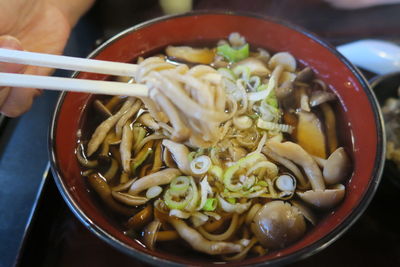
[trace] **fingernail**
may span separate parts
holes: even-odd
[[[8,35],[3,35],[5,36],[0,36],[0,47],[5,48],[20,50],[22,50],[22,46],[19,40],[16,38],[12,36]]]

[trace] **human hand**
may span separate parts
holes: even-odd
[[[2,0],[0,3],[0,47],[7,48],[54,54],[61,54],[65,46],[72,27],[80,16],[90,7],[94,0]],[[30,88],[6,88],[4,87],[0,89],[0,112],[7,116],[14,117],[21,115],[31,107],[33,100],[40,92],[39,90]],[[32,66],[23,66],[16,64],[4,63],[0,63],[0,71],[5,72],[16,72],[37,75],[49,75],[52,71],[51,69]]]

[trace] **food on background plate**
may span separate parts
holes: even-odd
[[[384,118],[385,124],[386,133],[387,141],[387,145],[386,158],[394,162],[400,170],[400,99],[398,98],[391,97],[386,99],[385,103],[382,107],[382,113]],[[400,98],[400,86],[397,90],[398,95]]]
[[[352,164],[337,133],[339,127],[333,106],[337,97],[310,67],[298,67],[298,62],[290,53],[280,52],[273,54],[261,48],[251,47],[239,33],[232,33],[227,40],[221,40],[216,47],[168,46],[163,54],[138,59],[139,69],[133,80],[147,85],[150,89],[150,100],[119,96],[111,97],[100,96],[94,101],[78,134],[77,158],[83,168],[82,174],[107,207],[116,213],[126,228],[126,233],[153,250],[166,249],[165,244],[178,245],[227,261],[232,261],[265,254],[271,251],[283,248],[302,238],[319,220],[341,202],[345,194],[344,184],[351,174]]]

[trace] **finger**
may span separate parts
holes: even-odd
[[[31,107],[33,100],[40,92],[36,89],[18,88],[2,87],[0,89],[0,112],[7,116],[11,117],[15,117],[20,115],[26,112]],[[18,39],[11,36],[0,36],[0,47],[5,48],[18,50],[22,50],[22,46]],[[26,69],[24,65],[9,63],[0,62],[0,71],[3,72],[22,73]]]
[[[5,90],[9,90],[6,100],[0,108],[0,112],[9,117],[15,117],[19,116],[27,111],[31,108],[33,101],[36,96],[40,94],[39,90],[31,88],[13,88],[10,90],[6,88]]]
[[[22,47],[20,41],[14,37],[7,35],[3,36],[0,36],[0,48],[4,48],[18,50],[22,50]],[[20,73],[24,71],[25,66],[20,64],[10,63],[0,62],[0,72]]]

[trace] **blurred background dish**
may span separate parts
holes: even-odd
[[[371,86],[376,95],[383,112],[383,116],[385,123],[385,128],[387,139],[387,159],[385,164],[384,175],[385,179],[389,179],[393,184],[400,188],[400,161],[399,157],[400,127],[400,98],[399,94],[400,80],[400,73],[396,72],[397,73],[392,73],[381,76],[377,76],[371,79]]]

